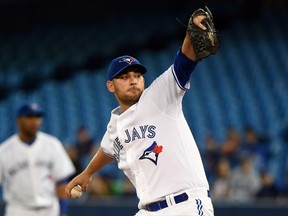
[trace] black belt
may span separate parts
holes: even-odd
[[[145,208],[148,211],[153,211],[151,212],[157,211],[164,208],[168,207],[168,205],[166,199],[163,200],[154,202],[146,205]],[[185,192],[181,194],[174,197],[174,200],[176,204],[180,203],[184,201],[187,201],[188,199],[189,198],[187,193]],[[207,192],[207,196],[210,197],[210,191],[208,190]]]

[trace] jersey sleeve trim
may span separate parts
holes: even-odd
[[[175,71],[173,67],[172,68],[172,73],[176,82],[180,89],[184,90],[184,91],[188,90],[188,88],[184,86],[184,87],[181,85],[178,79],[176,73],[175,75]]]
[[[182,53],[181,49],[180,48],[176,54],[175,60],[172,68],[172,72],[175,79],[179,87],[184,90],[187,90],[189,87],[185,85],[189,82],[190,77],[196,66],[198,62],[196,62],[191,60]]]
[[[69,179],[67,177],[62,179],[61,179],[57,181],[57,183],[58,185],[63,184],[64,184],[68,183]]]
[[[103,152],[106,156],[111,158],[114,159],[115,159],[115,156],[109,153],[103,148],[102,147]]]

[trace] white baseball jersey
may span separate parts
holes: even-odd
[[[138,102],[124,112],[118,107],[111,112],[111,118],[108,124],[107,130],[101,142],[101,146],[103,150],[108,156],[116,158],[118,162],[118,167],[123,170],[127,176],[135,186],[139,200],[138,206],[140,209],[147,204],[159,200],[165,196],[176,192],[193,188],[202,188],[208,191],[209,187],[199,151],[189,127],[184,117],[182,109],[182,101],[184,94],[189,87],[189,80],[182,86],[178,76],[173,65],[155,80],[149,87],[145,89]]]
[[[0,145],[0,183],[3,187],[3,197],[6,204],[6,216],[30,215],[40,215],[59,216],[59,203],[55,190],[57,181],[65,179],[74,173],[75,169],[61,142],[56,138],[48,134],[38,131],[36,140],[30,145],[22,142],[17,134],[14,135],[9,138]]]

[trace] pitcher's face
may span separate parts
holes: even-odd
[[[129,107],[138,102],[139,99],[144,90],[144,78],[142,75],[142,73],[136,70],[133,67],[128,69],[130,70],[127,72],[122,73],[110,81],[107,82],[107,86],[110,92],[114,93],[121,107],[123,106],[121,105],[127,106]]]

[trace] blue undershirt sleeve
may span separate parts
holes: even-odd
[[[61,216],[68,215],[68,203],[66,199],[59,199],[60,209],[60,214]]]
[[[186,84],[189,80],[192,73],[198,62],[194,61],[191,60],[182,53],[181,49],[180,48],[176,54],[176,56],[174,62],[174,75],[176,80],[178,84],[181,89],[186,89],[185,86]]]
[[[68,203],[66,199],[59,199],[60,210],[60,214],[61,216],[66,215],[68,215]],[[68,182],[68,179],[65,178],[65,179],[58,181],[57,180],[57,185],[60,184],[64,184]]]

